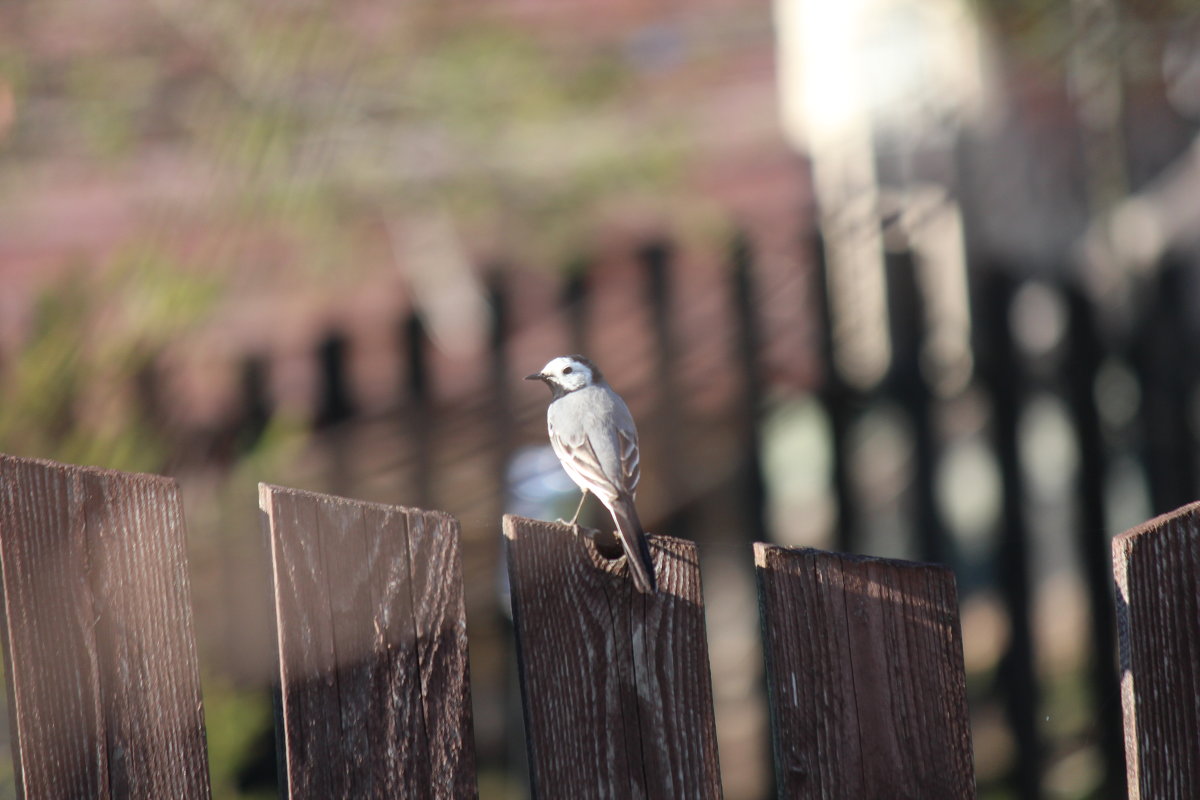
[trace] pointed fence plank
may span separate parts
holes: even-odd
[[[975,793],[960,630],[953,573],[942,567],[756,544],[755,550],[779,797],[869,799],[973,798]]]
[[[600,553],[592,540],[563,526],[506,515],[504,522],[533,796],[544,798],[717,798],[721,796],[708,652],[696,546],[691,542],[660,536],[650,537],[660,590],[652,596],[635,592],[622,558],[611,560]]]
[[[1128,793],[1131,800],[1155,798],[1190,798],[1200,796],[1200,503],[1194,503],[1154,519],[1115,538],[1112,544],[1120,650],[1121,692],[1124,721]]]
[[[259,497],[272,552],[281,683],[287,792],[291,799],[460,798],[477,796],[458,523],[447,514],[369,503],[262,484]]]
[[[14,761],[23,796],[33,798],[178,798],[185,800],[210,797],[198,664],[192,624],[185,535],[178,490],[173,480],[0,455],[0,539],[5,617],[3,632],[11,716],[16,741]]]

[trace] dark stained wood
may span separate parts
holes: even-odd
[[[918,261],[913,249],[905,248],[885,253],[890,330],[893,352],[892,364],[887,378],[890,391],[906,415],[911,426],[913,449],[912,490],[916,557],[927,562],[950,563],[952,550],[936,497],[936,482],[941,448],[938,433],[939,403],[927,380],[928,367],[923,362],[927,360],[927,287],[923,286],[918,275]]]
[[[998,462],[1003,493],[1000,519],[993,566],[996,586],[1008,617],[1007,647],[995,671],[995,688],[1002,697],[1016,750],[1006,784],[1020,800],[1040,800],[1043,796],[1046,748],[1043,742],[1046,730],[1038,721],[1041,692],[1037,674],[1033,622],[1030,526],[1027,520],[1028,484],[1020,449],[1022,412],[1034,391],[1028,362],[1021,357],[1010,314],[1020,283],[1014,278],[1021,270],[1005,264],[982,264],[972,271],[971,304],[978,375],[991,400],[991,437],[994,454]]]
[[[786,798],[846,798],[850,800],[930,800],[975,797],[961,638],[953,573],[942,567],[756,544],[755,549],[779,796]]]
[[[811,242],[814,267],[812,273],[815,285],[811,289],[819,339],[820,359],[825,369],[818,395],[828,415],[832,464],[832,479],[837,511],[837,526],[834,533],[836,549],[853,553],[861,537],[858,530],[863,515],[860,509],[861,501],[856,490],[850,447],[854,427],[867,403],[867,398],[848,383],[837,369],[835,353],[835,322],[831,301],[830,273],[824,237],[813,219]]]
[[[128,474],[0,455],[0,545],[5,613],[3,633],[12,723],[16,741],[14,760],[24,796],[32,798],[182,798],[208,798],[210,793],[198,665],[192,624],[185,535],[178,490],[173,479]]]
[[[405,358],[405,379],[402,391],[403,400],[399,416],[406,437],[412,444],[415,455],[410,475],[405,477],[417,505],[428,506],[431,502],[435,473],[434,466],[435,439],[433,432],[436,427],[436,408],[432,401],[435,392],[429,354],[431,346],[425,322],[418,311],[414,310],[403,319],[400,332],[400,345]]]
[[[260,501],[272,550],[283,713],[286,785],[292,799],[465,798],[477,795],[458,523],[447,514],[356,501],[260,484]]]
[[[1112,541],[1121,668],[1121,691],[1124,720],[1128,792],[1131,800],[1200,797],[1200,503],[1193,503],[1124,533]]]
[[[622,800],[670,798],[719,798],[721,794],[705,624],[696,546],[692,542],[659,536],[649,538],[660,590],[652,596],[635,591],[622,558],[609,561],[590,538],[564,526],[506,515],[504,523],[534,798],[610,798]]]
[[[682,348],[671,317],[678,296],[675,288],[678,275],[677,248],[670,240],[653,238],[638,249],[637,255],[644,273],[646,296],[655,347],[654,383],[656,400],[652,416],[642,432],[653,434],[642,438],[641,455],[651,452],[657,457],[646,460],[659,465],[661,485],[669,512],[658,523],[661,530],[673,536],[694,532],[689,518],[693,512],[689,501],[694,497],[686,488],[684,466],[687,462],[690,439],[684,434],[690,404],[686,402],[678,375]]]
[[[1096,386],[1105,356],[1095,311],[1081,288],[1069,287],[1064,290],[1069,312],[1067,338],[1068,351],[1063,361],[1067,382],[1065,395],[1079,448],[1078,519],[1075,524],[1075,541],[1088,598],[1092,652],[1087,667],[1090,679],[1091,705],[1096,714],[1095,728],[1103,762],[1103,778],[1096,792],[1097,797],[1122,797],[1125,793],[1126,774],[1120,690],[1116,623],[1112,597],[1112,540],[1107,528],[1106,487],[1110,459],[1106,432],[1098,409]]]
[[[736,362],[740,370],[741,406],[738,410],[742,448],[736,465],[739,500],[745,521],[745,533],[752,542],[766,539],[768,535],[765,480],[762,471],[762,448],[761,437],[765,381],[760,356],[762,349],[761,322],[756,311],[756,255],[749,236],[740,231],[733,239],[729,254],[732,270],[731,292],[736,323]]]

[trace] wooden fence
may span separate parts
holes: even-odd
[[[1112,544],[1120,642],[1121,687],[1129,797],[1133,800],[1156,798],[1191,798],[1200,794],[1200,502],[1159,517],[1118,537]]]
[[[210,793],[180,504],[173,480],[0,456],[0,559],[3,565],[4,641],[21,785],[29,798],[208,798]],[[477,794],[457,522],[446,515],[262,485],[261,504],[272,555],[279,664],[283,790],[290,798],[463,798]],[[661,590],[652,597],[635,592],[610,539],[509,515],[504,522],[534,797],[687,798],[722,796],[697,545],[671,537],[651,537]],[[780,790],[786,797],[974,797],[959,625],[953,579],[943,568],[759,546],[762,627],[766,634]]]
[[[0,554],[4,604],[3,640],[19,788],[29,798],[208,798],[210,793],[182,514],[174,480],[0,455]],[[449,515],[262,485],[263,528],[272,554],[280,691],[282,790],[288,798],[471,797],[477,794],[458,525]],[[508,515],[503,519],[534,797],[683,798],[722,796],[697,545],[668,536],[650,537],[661,590],[651,597],[634,591],[612,536]],[[971,798],[975,789],[954,575],[943,567],[760,544],[754,545],[779,795],[791,798]],[[1130,797],[1195,797],[1200,787],[1200,513],[1198,502],[1118,536],[1113,549]]]

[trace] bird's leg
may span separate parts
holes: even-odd
[[[573,528],[578,527],[576,523],[588,495],[588,490],[583,488],[580,502],[571,520],[567,522],[561,519],[557,520],[560,524],[564,524]]]
[[[583,488],[581,495],[581,500],[569,524],[570,526],[575,526],[584,504],[588,495],[588,490]]]

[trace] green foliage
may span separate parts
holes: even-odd
[[[245,766],[246,755],[254,752],[264,731],[273,725],[273,714],[269,697],[262,689],[249,690],[237,688],[217,675],[206,675],[202,681],[207,739],[213,797],[220,800],[274,800],[276,794],[268,790],[255,793],[244,791],[240,785],[239,773]]]
[[[493,242],[514,257],[560,264],[601,213],[634,195],[666,208],[686,155],[687,137],[663,111],[647,103],[629,61],[618,50],[575,37],[568,45],[531,27],[436,3],[355,8],[323,3],[264,7],[230,1],[157,0],[145,16],[110,30],[100,25],[63,57],[32,48],[0,53],[0,81],[17,93],[15,124],[0,150],[0,163],[9,158],[12,174],[67,153],[83,168],[111,170],[115,182],[136,162],[135,176],[168,170],[201,177],[203,183],[181,196],[179,212],[228,227],[217,236],[270,238],[291,253],[289,266],[312,273],[335,273],[374,257],[372,235],[411,214],[445,213],[463,237]],[[40,12],[55,20],[77,16],[64,0],[52,0]],[[13,178],[8,189],[19,201],[22,181]]]
[[[339,215],[386,219],[435,208],[449,212],[458,225],[474,231],[502,230],[529,249],[565,247],[566,231],[580,232],[602,204],[632,193],[672,186],[685,153],[669,123],[643,113],[635,126],[623,112],[633,81],[623,59],[602,51],[556,50],[529,32],[475,17],[469,21],[425,5],[396,11],[368,36],[321,6],[285,13],[250,15],[240,6],[220,2],[201,12],[204,24],[179,23],[183,33],[205,44],[218,80],[195,80],[183,85],[179,119],[194,146],[238,186],[241,219],[265,224],[303,241],[301,266],[335,265],[336,242],[354,236],[354,228],[338,230]]]
[[[152,349],[198,320],[217,297],[217,285],[209,278],[191,277],[154,248],[141,248],[121,253],[109,269],[77,267],[41,295],[34,309],[25,341],[5,364],[0,389],[0,451],[136,471],[156,470],[163,462],[165,442],[143,417],[134,393],[137,376],[149,367]]]
[[[80,135],[83,148],[102,158],[113,159],[126,155],[137,142],[139,121],[145,117],[153,102],[153,92],[156,80],[156,65],[150,58],[134,57],[97,57],[82,59],[72,64],[67,71],[67,98],[73,111],[71,125]],[[120,91],[111,91],[112,87],[120,87]]]
[[[191,269],[179,262],[158,245],[142,242],[119,251],[107,267],[99,271],[98,295],[92,299],[94,304],[103,303],[113,327],[103,343],[115,348],[114,357],[124,359],[148,346],[186,332],[202,320],[222,296],[222,281],[211,271]]]
[[[1043,70],[1060,80],[1069,67],[1071,48],[1093,26],[1103,36],[1110,36],[1103,29],[1110,11],[1119,24],[1119,32],[1111,43],[1116,50],[1122,51],[1127,77],[1134,77],[1150,63],[1156,80],[1159,72],[1155,58],[1146,59],[1141,51],[1157,49],[1154,41],[1173,26],[1196,13],[1196,0],[1110,0],[1106,3],[1059,2],[1055,0],[974,0],[971,4],[1002,44],[1006,57],[1020,59],[1026,66]]]

